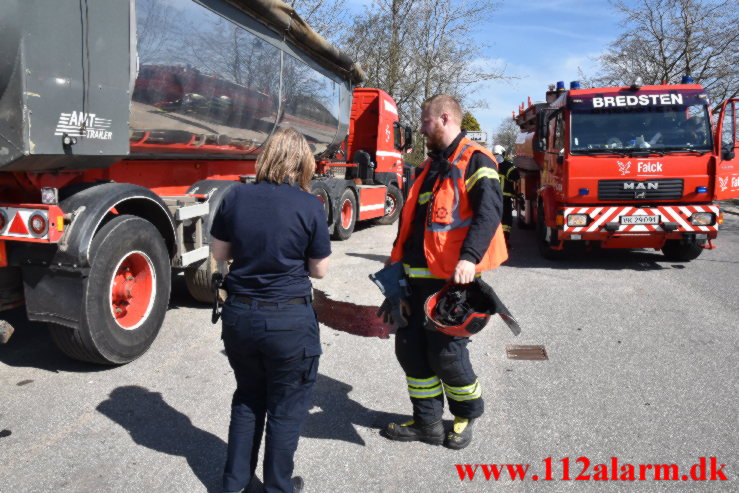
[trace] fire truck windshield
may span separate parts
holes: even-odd
[[[644,150],[661,153],[678,152],[709,152],[712,148],[712,138],[708,107],[704,103],[691,105],[583,108],[584,105],[572,109],[570,150],[572,154],[594,154],[612,150],[617,153],[629,153]]]

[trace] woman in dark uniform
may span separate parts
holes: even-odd
[[[311,391],[315,381],[321,349],[317,321],[311,302],[311,283],[309,277],[321,278],[327,273],[330,245],[323,203],[308,191],[315,164],[309,147],[303,136],[293,129],[279,129],[269,141],[257,161],[257,183],[236,185],[226,195],[214,219],[211,231],[213,256],[218,260],[234,259],[225,281],[228,294],[222,313],[224,346],[238,385],[233,395],[227,457],[223,482],[224,492],[242,491],[253,479],[266,417],[266,439],[263,469],[264,491],[269,493],[301,491],[302,478],[292,478],[293,462],[301,427],[311,403]]]

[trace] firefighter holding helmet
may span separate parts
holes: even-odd
[[[472,440],[472,424],[484,411],[481,387],[471,365],[467,346],[470,338],[453,336],[426,326],[425,301],[445,287],[449,281],[457,285],[470,285],[484,271],[493,269],[508,258],[501,224],[502,196],[496,161],[490,151],[466,138],[460,127],[462,115],[459,103],[451,96],[443,94],[431,97],[422,104],[422,132],[429,150],[428,159],[418,168],[401,216],[398,235],[395,241],[389,263],[391,267],[402,263],[410,293],[400,304],[387,298],[379,312],[396,327],[395,349],[397,358],[405,373],[413,412],[412,420],[402,423],[390,423],[382,432],[388,439],[400,441],[422,441],[455,449],[465,448]],[[445,398],[455,421],[451,429],[445,431],[442,422]]]

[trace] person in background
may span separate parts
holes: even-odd
[[[236,379],[236,387],[232,401],[226,464],[223,479],[223,492],[239,492],[245,489],[254,477],[262,436],[266,422],[266,439],[263,466],[264,491],[268,493],[291,493],[303,490],[303,480],[299,477],[292,478],[295,454],[302,424],[310,407],[321,351],[318,322],[312,306],[310,277],[321,278],[326,275],[331,251],[323,204],[308,191],[314,168],[314,159],[305,138],[292,128],[276,130],[256,162],[256,183],[235,185],[225,196],[213,220],[211,249],[216,260],[233,260],[224,284],[228,293],[222,312],[224,347]]]
[[[510,249],[510,234],[512,227],[512,218],[513,204],[515,192],[515,182],[520,179],[518,170],[513,164],[510,152],[506,152],[505,148],[501,145],[493,145],[493,153],[499,168],[499,175],[502,187],[503,199],[503,211],[501,221],[507,249]]]
[[[458,284],[470,284],[480,272],[495,268],[507,259],[507,254],[501,226],[502,198],[496,163],[490,151],[466,138],[461,129],[462,112],[459,103],[451,95],[439,94],[423,102],[421,132],[425,137],[430,157],[416,170],[416,176],[401,214],[398,236],[395,241],[389,262],[403,262],[411,293],[403,305],[405,317],[396,314],[397,321],[385,318],[396,326],[395,354],[405,374],[413,413],[412,419],[403,423],[389,423],[382,433],[389,439],[399,441],[422,441],[461,450],[471,442],[473,421],[484,413],[484,405],[481,387],[472,368],[467,347],[470,338],[450,336],[425,327],[424,303],[429,296],[439,291],[450,280]],[[442,421],[445,394],[451,412],[455,417],[451,430],[445,431]]]

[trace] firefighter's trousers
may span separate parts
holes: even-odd
[[[512,210],[513,212],[513,198],[510,196],[504,194],[503,201],[503,209],[501,221],[502,227],[504,234],[505,238],[508,239],[510,234],[513,221]]]
[[[412,293],[410,297],[411,313],[408,326],[398,329],[395,339],[396,356],[406,375],[408,390],[413,409],[414,421],[422,423],[431,423],[442,418],[445,394],[451,411],[454,416],[466,418],[476,418],[483,414],[484,408],[480,385],[472,368],[467,347],[470,338],[452,337],[437,331],[425,329],[424,303],[427,297],[441,289],[446,284],[444,280],[429,279],[419,280],[411,279]]]

